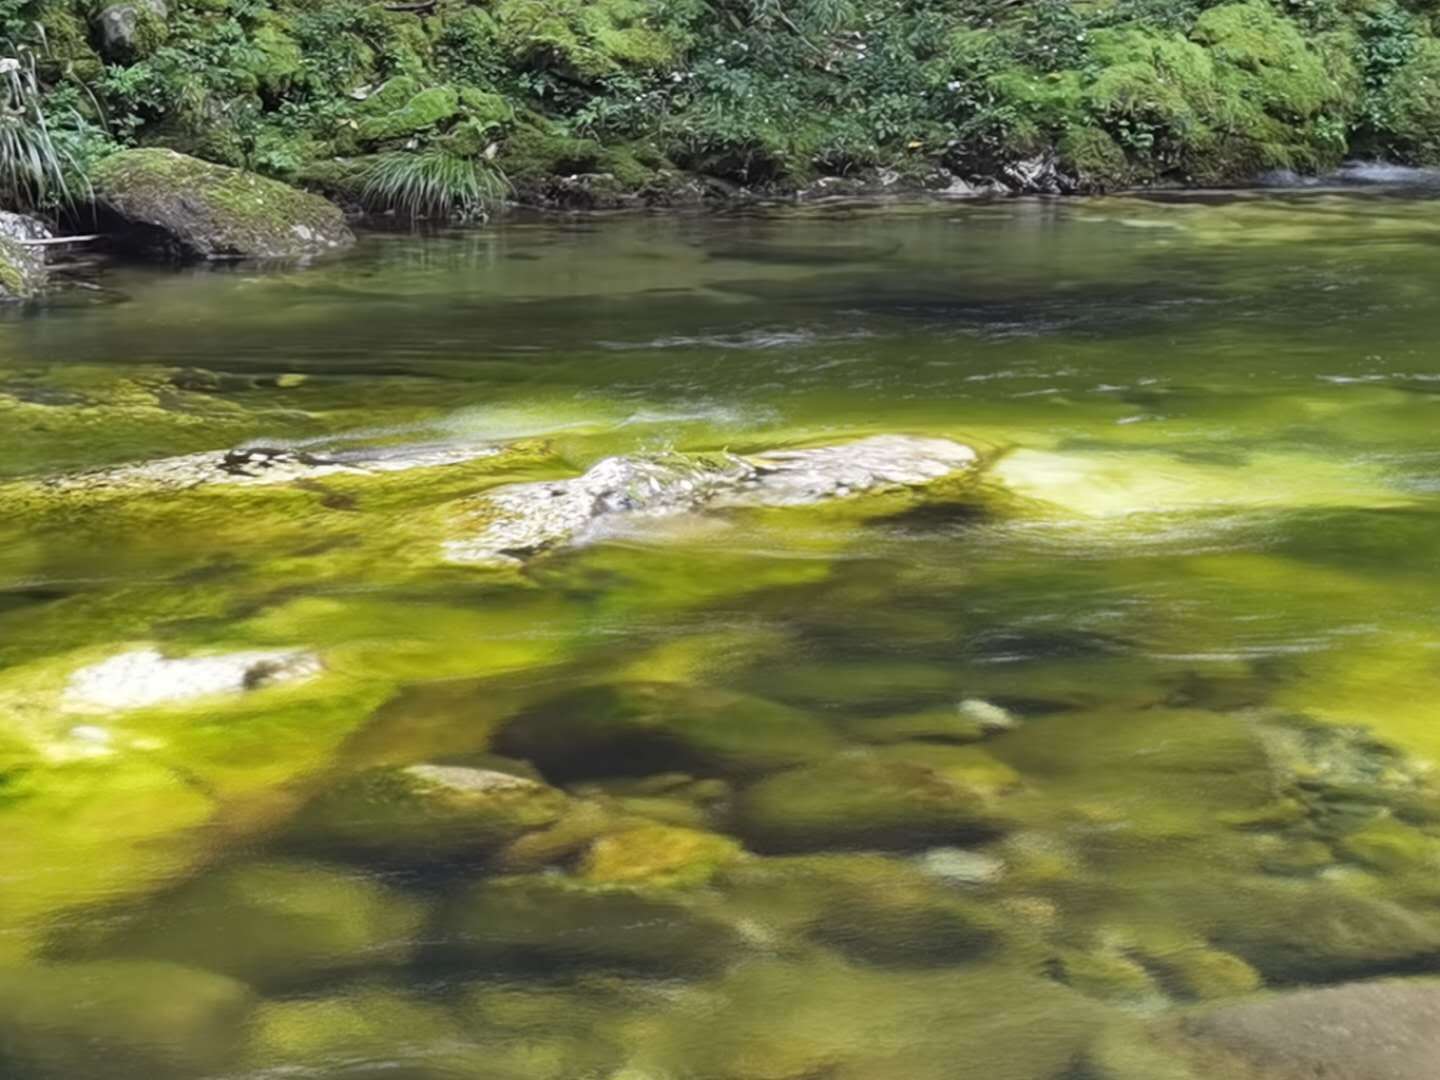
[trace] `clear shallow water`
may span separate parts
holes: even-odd
[[[92,297],[0,325],[0,754],[0,1057],[13,1075],[650,1078],[1154,1078],[1129,1056],[1170,1016],[1260,992],[1436,969],[1440,950],[1440,662],[1435,654],[1440,316],[1433,302],[1440,224],[1433,202],[1317,193],[1299,197],[872,207],[526,224],[427,238],[370,235],[349,259],[301,271],[115,272]],[[457,501],[505,481],[571,476],[609,454],[830,444],[881,431],[947,436],[977,447],[985,466],[972,482],[803,510],[700,515],[630,524],[509,573],[443,564]],[[509,448],[470,466],[369,479],[97,497],[40,483],[54,474],[237,445],[334,449],[482,442]],[[175,706],[95,710],[65,696],[75,670],[145,647],[174,656],[299,648],[321,657],[321,676]],[[395,831],[389,790],[354,789],[355,778],[422,763],[526,775],[547,787],[521,823],[454,841],[438,827]]]

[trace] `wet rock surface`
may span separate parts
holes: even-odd
[[[44,289],[47,283],[46,258],[43,247],[32,245],[24,242],[49,238],[51,234],[48,228],[39,220],[18,214],[0,211],[0,303],[25,301],[36,298]]]
[[[837,446],[770,452],[746,458],[729,454],[606,459],[576,479],[515,486],[484,495],[465,515],[477,525],[474,535],[445,544],[446,558],[461,563],[512,561],[582,537],[586,531],[612,517],[673,515],[706,507],[800,506],[890,488],[922,485],[974,466],[979,458],[970,447],[944,439],[897,436],[877,436]]]

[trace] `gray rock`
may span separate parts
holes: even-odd
[[[477,498],[465,514],[477,527],[475,534],[445,543],[445,558],[456,563],[514,562],[547,548],[579,540],[603,520],[619,516],[666,516],[711,507],[799,506],[880,490],[922,485],[974,466],[978,457],[973,449],[947,439],[886,435],[828,447],[779,451],[747,457],[725,454],[609,458],[574,479],[508,486]]]
[[[667,515],[697,508],[724,490],[755,476],[753,468],[740,458],[727,454],[698,457],[665,453],[651,458],[621,457],[605,459],[579,477],[568,480],[512,485],[480,497],[466,515],[482,524],[476,535],[444,544],[447,560],[461,563],[508,562],[578,537],[599,520],[613,515]]]
[[[1076,193],[1080,186],[1074,178],[1061,171],[1058,157],[1051,152],[1007,165],[1003,171],[1004,178],[1019,194],[1041,194],[1054,195]]]
[[[22,241],[50,238],[50,232],[39,220],[22,215],[0,211],[0,303],[23,301],[35,298],[47,284],[46,259],[43,247],[28,245]]]
[[[206,162],[162,148],[139,148],[116,152],[95,165],[91,178],[95,201],[105,228],[117,244],[138,254],[171,258],[203,258],[302,259],[349,247],[355,240],[338,208],[317,196],[245,171]]]
[[[485,444],[436,444],[335,451],[252,446],[222,451],[208,451],[111,468],[48,478],[41,483],[45,490],[64,493],[115,493],[177,491],[212,485],[247,486],[270,486],[334,476],[367,476],[465,463],[501,453],[497,446]]]
[[[1210,1080],[1221,1077],[1249,1080],[1434,1080],[1440,1060],[1440,979],[1392,979],[1297,991],[1192,1011],[1178,1020],[1159,1021],[1145,1036],[1105,1039],[1097,1049],[1092,1074],[1103,1080]]]
[[[146,55],[164,37],[168,12],[165,0],[124,0],[102,9],[96,18],[95,23],[102,53],[109,59],[124,60]]]

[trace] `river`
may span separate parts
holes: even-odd
[[[1330,1050],[1204,1040],[1177,1022],[1316,988],[1440,969],[1440,577],[1439,213],[1423,197],[1322,191],[985,203],[842,203],[709,214],[525,220],[423,236],[372,231],[349,256],[306,268],[114,269],[45,310],[0,319],[0,1064],[13,1080],[386,1077],[395,1080],[1150,1080],[1217,1077],[1236,1052],[1264,1078],[1298,1075]],[[977,460],[934,483],[791,506],[608,515],[568,544],[486,565],[443,558],[477,498],[506,484],[564,481],[613,456],[728,461],[887,434],[954,440]],[[424,451],[454,462],[390,473],[332,468],[279,484],[162,482],[120,466],[232,449],[231,477],[283,454],[306,467]],[[243,675],[215,674],[203,658],[239,656]]]

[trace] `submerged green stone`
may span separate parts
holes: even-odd
[[[282,987],[310,982],[335,973],[403,964],[415,953],[426,908],[421,901],[362,874],[307,863],[275,860],[234,866],[205,876],[157,901],[130,925],[121,927],[101,949],[114,954],[161,960],[184,958],[208,969],[263,987]],[[217,924],[227,929],[216,934]]]

